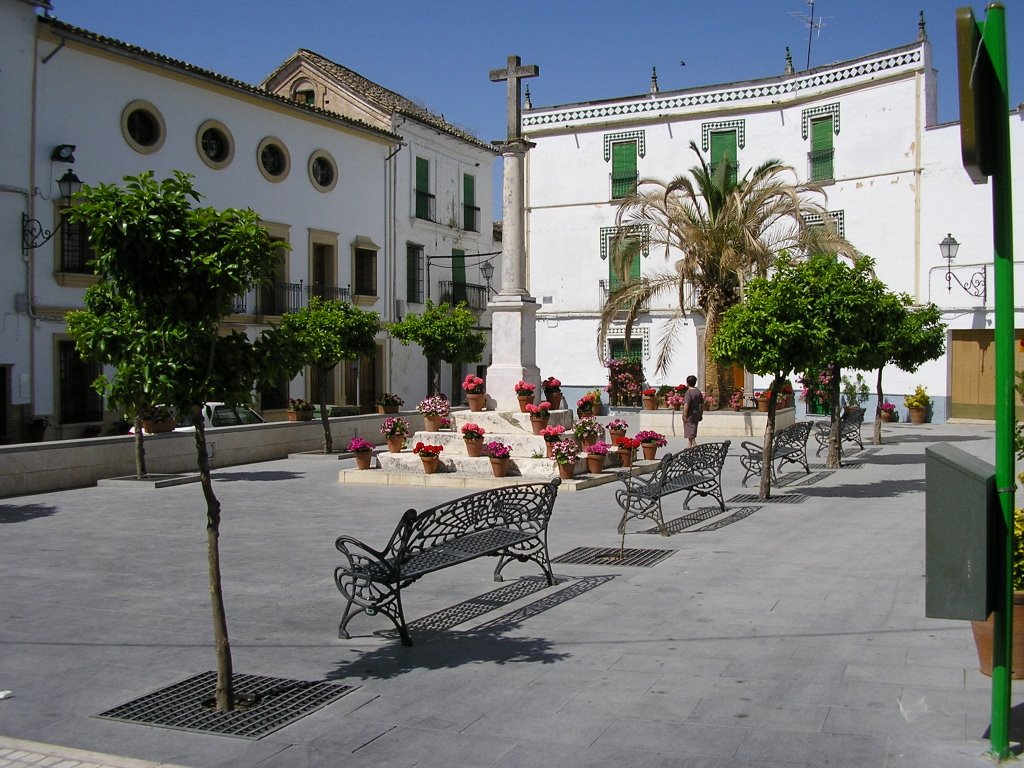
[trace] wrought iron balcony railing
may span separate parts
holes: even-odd
[[[480,207],[468,205],[463,205],[463,229],[467,231],[479,232]]]
[[[427,221],[436,221],[434,208],[435,196],[425,191],[415,190],[415,217]]]
[[[608,302],[610,296],[617,288],[611,288],[610,285],[609,280],[603,279],[599,281],[599,309],[603,309]],[[640,311],[649,311],[649,301],[644,301],[640,307]]]
[[[637,187],[638,179],[638,172],[630,173],[609,173],[611,188],[611,199],[616,200],[622,199],[634,193]]]
[[[464,301],[470,309],[477,311],[485,310],[488,299],[488,291],[486,286],[450,281],[441,281],[439,285],[440,291],[440,302],[455,305]]]
[[[811,181],[825,181],[834,179],[834,148],[825,149],[812,151],[808,153],[808,175]]]
[[[261,315],[281,315],[297,311],[302,307],[303,289],[302,283],[275,282],[269,285],[258,286],[255,293],[255,313]]]

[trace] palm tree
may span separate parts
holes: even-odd
[[[741,300],[745,280],[766,275],[782,252],[797,257],[824,252],[852,256],[855,250],[838,234],[825,208],[826,196],[819,186],[798,182],[795,169],[771,158],[738,179],[728,160],[710,167],[694,142],[689,143],[700,164],[667,183],[656,179],[640,179],[636,191],[621,203],[615,219],[619,232],[612,250],[612,266],[621,286],[611,294],[602,312],[597,350],[603,350],[610,326],[625,313],[627,340],[638,311],[656,297],[667,295],[677,299],[677,305],[659,340],[656,372],[664,372],[673,357],[676,327],[685,317],[685,293],[692,288],[705,318],[705,360],[708,391],[722,397],[732,390],[731,366],[716,363],[709,354],[723,311]],[[664,247],[666,256],[675,255],[674,269],[629,280],[630,268],[641,246],[635,232],[646,229],[650,242]]]

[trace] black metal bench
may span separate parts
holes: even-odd
[[[721,486],[721,475],[730,442],[726,441],[716,443],[703,443],[675,454],[666,454],[652,474],[644,476],[620,472],[618,477],[626,486],[616,492],[616,500],[623,512],[618,528],[620,534],[624,532],[626,523],[632,518],[643,519],[650,518],[657,523],[661,536],[669,535],[664,521],[661,501],[664,496],[681,491],[687,492],[683,505],[684,510],[688,509],[688,502],[694,495],[714,497],[724,513],[725,507]]]
[[[550,586],[554,582],[547,545],[547,528],[560,482],[557,478],[545,483],[510,486],[475,493],[423,511],[407,510],[385,546],[379,551],[350,536],[339,536],[335,546],[345,557],[344,563],[335,569],[335,583],[347,602],[339,627],[339,637],[350,638],[346,628],[350,620],[360,613],[385,615],[395,624],[403,645],[412,645],[402,607],[402,590],[426,574],[485,556],[498,557],[493,580],[502,581],[501,571],[511,560],[532,561],[539,564]]]
[[[847,442],[856,443],[862,449],[861,427],[864,420],[864,409],[859,409],[845,411],[840,420],[840,442]],[[815,439],[818,445],[814,455],[819,456],[821,451],[828,446],[831,433],[831,421],[818,424],[815,433]]]
[[[783,464],[792,463],[801,465],[807,474],[810,474],[806,451],[806,446],[813,423],[808,420],[795,423],[776,432],[772,441],[772,452],[773,462],[771,470],[772,481],[777,481],[777,475]],[[747,452],[740,455],[740,462],[745,471],[742,483],[743,487],[747,485],[747,480],[752,476],[760,476],[763,470],[764,460],[763,445],[748,441],[743,441],[740,447]]]

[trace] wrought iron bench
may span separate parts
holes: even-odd
[[[493,580],[502,581],[501,571],[511,560],[532,561],[539,564],[550,586],[554,582],[547,545],[547,528],[560,482],[557,478],[545,483],[511,486],[475,493],[420,512],[410,509],[405,512],[384,548],[378,551],[350,536],[339,536],[335,546],[344,556],[343,564],[335,569],[335,584],[347,601],[339,627],[339,637],[348,639],[347,624],[360,612],[371,616],[379,613],[389,618],[398,630],[403,645],[412,645],[402,607],[402,590],[426,574],[485,556],[498,557]]]
[[[730,441],[700,444],[675,454],[666,454],[652,474],[643,476],[620,472],[618,477],[626,486],[616,492],[616,500],[623,512],[618,528],[620,535],[624,532],[626,523],[632,518],[643,519],[649,518],[655,521],[662,536],[668,536],[662,509],[662,497],[682,490],[687,492],[683,505],[684,510],[688,509],[688,502],[694,495],[714,497],[724,513],[725,507],[721,486],[721,474]]]
[[[840,420],[840,442],[847,442],[856,443],[862,449],[861,427],[864,420],[864,409],[859,409],[845,411]],[[815,439],[818,445],[814,455],[819,456],[822,450],[827,447],[831,432],[831,421],[816,424]]]
[[[808,475],[810,474],[806,451],[806,446],[813,423],[808,420],[795,423],[776,432],[772,441],[772,454],[773,462],[771,470],[772,481],[777,481],[777,475],[783,464],[792,463],[802,465]],[[740,455],[740,462],[746,472],[741,483],[745,487],[750,476],[760,476],[763,470],[764,459],[763,446],[750,441],[743,441],[740,447],[747,452]]]

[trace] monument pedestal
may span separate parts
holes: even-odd
[[[535,384],[539,393],[541,379],[539,369],[536,364],[536,315],[540,305],[528,295],[499,295],[487,305],[491,312],[491,329],[492,362],[487,371],[486,382],[487,392],[497,411],[518,411],[518,402],[514,387],[520,380]]]

